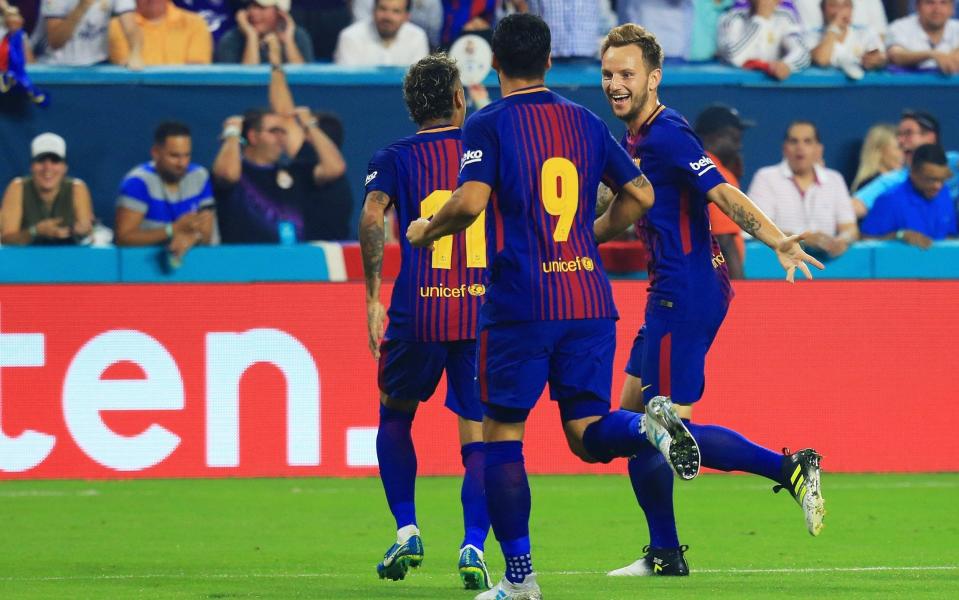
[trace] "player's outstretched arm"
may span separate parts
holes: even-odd
[[[366,286],[366,303],[369,347],[374,359],[379,359],[379,345],[384,333],[384,326],[386,311],[380,300],[381,273],[385,240],[385,213],[390,204],[390,197],[382,191],[372,191],[367,194],[360,217],[359,236],[363,261]]]
[[[405,235],[413,247],[426,247],[442,237],[456,233],[469,227],[485,209],[490,197],[492,188],[485,183],[477,181],[467,181],[454,191],[449,201],[429,220],[421,218],[412,222]]]
[[[721,183],[711,189],[707,195],[708,199],[714,203],[745,231],[774,250],[780,263],[787,273],[786,280],[793,283],[795,271],[798,267],[809,280],[813,278],[806,263],[814,265],[821,270],[825,268],[821,262],[804,252],[799,242],[811,234],[808,232],[787,236],[741,191],[728,183]]]
[[[653,205],[655,200],[653,188],[644,175],[640,176],[625,184],[615,196],[609,204],[609,208],[598,218],[594,222],[594,233],[597,243],[602,243],[617,236],[627,229],[633,223],[644,216]]]

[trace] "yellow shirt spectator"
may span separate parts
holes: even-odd
[[[143,33],[143,63],[149,65],[210,64],[212,59],[212,37],[203,18],[198,14],[178,8],[168,0],[164,0],[165,4],[154,7],[154,14],[159,14],[159,18],[148,18],[141,12],[141,2],[135,14],[136,23]],[[129,53],[129,46],[118,20],[113,18],[109,27],[109,59],[112,64],[126,64]],[[144,4],[162,3],[155,0]]]

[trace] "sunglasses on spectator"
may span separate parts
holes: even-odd
[[[51,162],[55,164],[59,164],[65,161],[63,158],[57,155],[53,154],[44,154],[34,158],[31,162],[38,163],[47,162]]]

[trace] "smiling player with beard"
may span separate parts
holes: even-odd
[[[823,268],[821,264],[802,250],[799,243],[808,233],[786,237],[743,192],[726,183],[683,116],[659,103],[658,87],[662,79],[663,50],[654,36],[638,25],[627,24],[611,29],[602,46],[602,86],[615,116],[626,123],[627,132],[621,143],[638,162],[655,190],[656,202],[636,226],[650,253],[646,322],[638,333],[626,368],[627,376],[621,396],[622,409],[646,413],[642,425],[651,444],[642,447],[629,462],[630,479],[649,526],[650,541],[641,559],[609,575],[689,575],[683,547],[679,543],[672,503],[673,471],[684,481],[695,477],[701,465],[726,471],[739,470],[763,475],[791,493],[803,509],[811,535],[820,533],[824,512],[820,486],[819,454],[810,449],[784,456],[758,446],[729,429],[690,423],[692,404],[701,398],[705,384],[705,356],[724,318],[733,295],[722,253],[710,232],[707,205],[712,201],[744,230],[774,250],[791,283],[797,268],[811,279],[807,263]]]

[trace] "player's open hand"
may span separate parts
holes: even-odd
[[[782,266],[786,271],[786,280],[792,284],[794,281],[795,268],[799,268],[808,279],[812,279],[812,275],[806,263],[812,264],[822,271],[825,268],[823,264],[815,258],[806,253],[801,247],[800,242],[810,236],[810,232],[803,232],[805,233],[788,236],[780,241],[775,250],[777,256]]]
[[[426,229],[430,222],[428,219],[420,218],[411,222],[406,232],[406,236],[411,245],[415,247],[426,247],[431,244],[426,236]]]
[[[380,356],[380,343],[384,334],[386,311],[382,303],[377,301],[373,302],[367,302],[367,312],[368,330],[369,338],[368,342],[371,353],[375,360],[379,360]]]

